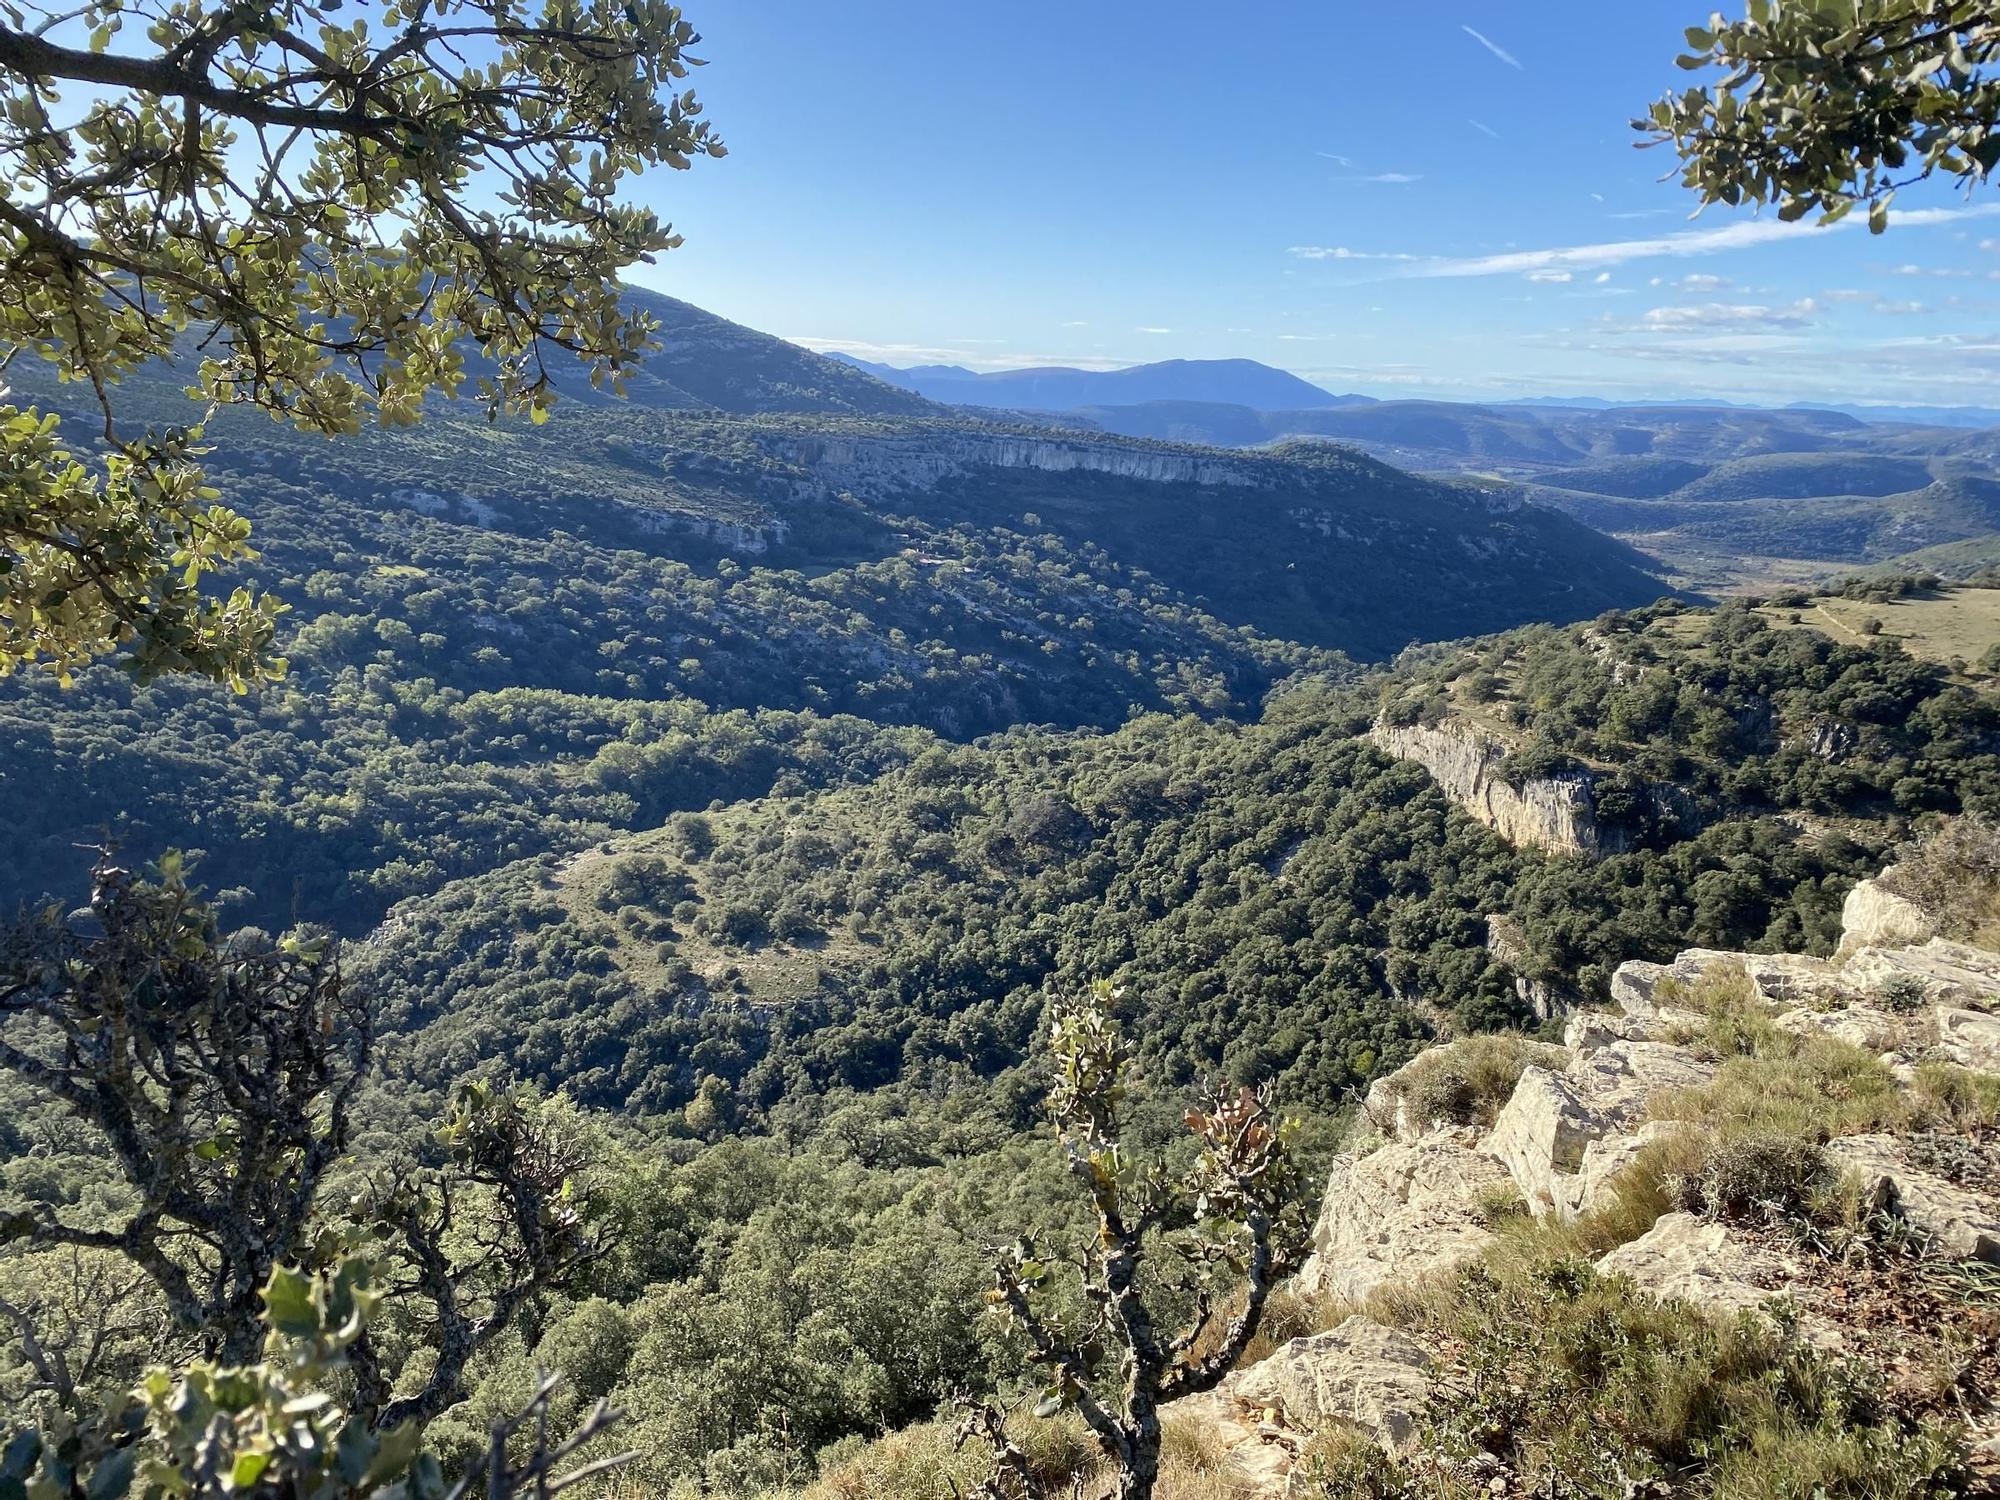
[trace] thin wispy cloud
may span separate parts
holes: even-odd
[[[1352,168],[1354,164],[1353,160],[1345,155],[1321,150],[1314,153],[1318,157],[1332,161],[1345,168]]]
[[[1694,257],[1783,242],[1803,243],[1822,235],[1850,232],[1857,226],[1853,219],[1825,227],[1756,219],[1715,228],[1667,235],[1472,256],[1420,256],[1391,252],[1361,252],[1344,247],[1294,246],[1287,253],[1308,260],[1377,261],[1399,263],[1394,276],[1417,278],[1470,278],[1507,275],[1526,276],[1541,270],[1594,270],[1641,260]],[[1896,216],[1895,223],[1903,229],[1949,224],[2000,213],[2000,204],[1983,204],[1961,209],[1917,209]]]
[[[1478,132],[1496,141],[1501,140],[1502,136],[1494,129],[1478,119],[1469,119],[1468,124]]]
[[[1886,297],[1879,291],[1863,289],[1835,288],[1820,293],[1820,300],[1828,304],[1864,306],[1879,314],[1895,316],[1915,316],[1927,314],[1931,309],[1927,304],[1914,300],[1897,300]]]
[[[1365,176],[1357,180],[1365,183],[1380,184],[1411,184],[1423,180],[1420,174],[1389,171]]]
[[[1705,335],[1795,330],[1812,325],[1818,304],[1812,299],[1806,298],[1787,306],[1710,303],[1651,308],[1641,317],[1639,326],[1650,332],[1670,332],[1687,331]]]
[[[1137,333],[1149,335],[1170,335],[1173,331],[1170,327],[1150,326],[1142,326],[1135,329]]]
[[[1461,29],[1502,62],[1518,70],[1525,71],[1525,65],[1510,52],[1470,25],[1464,25]]]
[[[1347,261],[1416,262],[1424,258],[1413,254],[1390,252],[1365,252],[1338,246],[1302,246],[1290,246],[1286,253],[1297,258],[1314,261],[1327,260]]]

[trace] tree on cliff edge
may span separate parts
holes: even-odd
[[[199,426],[133,435],[117,422],[115,386],[140,365],[181,354],[197,403],[253,405],[305,431],[329,435],[415,421],[427,392],[459,393],[477,357],[476,395],[490,412],[548,412],[551,357],[580,358],[594,382],[616,386],[647,343],[648,322],[619,308],[613,276],[679,241],[651,212],[618,201],[622,184],[646,167],[724,154],[684,80],[698,35],[667,0],[386,0],[378,8],[332,0],[87,0],[76,7],[0,2],[0,356],[38,355],[64,380],[86,382],[103,414],[104,462],[73,458],[50,416],[0,405],[0,675],[37,662],[60,674],[116,648],[139,677],[190,670],[241,686],[282,669],[270,656],[277,604],[240,587],[224,600],[202,590],[204,574],[249,556],[247,524],[202,483]]]
[[[1075,1408],[1116,1470],[1116,1500],[1150,1500],[1159,1473],[1164,1403],[1213,1389],[1235,1364],[1259,1329],[1271,1288],[1289,1271],[1307,1237],[1300,1178],[1289,1147],[1290,1129],[1272,1118],[1260,1096],[1250,1089],[1217,1090],[1184,1117],[1202,1149],[1182,1178],[1134,1158],[1121,1141],[1121,1107],[1128,1084],[1129,1053],[1112,1013],[1117,993],[1101,982],[1056,1002],[1050,1035],[1053,1076],[1048,1102],[1065,1164],[1095,1209],[1095,1234],[1071,1248],[1021,1242],[1000,1260],[989,1299],[1017,1324],[1046,1383],[1045,1409]],[[997,1409],[981,1404],[968,1413],[959,1441],[981,1438],[994,1452],[997,1470],[982,1489],[985,1500],[1032,1500],[1039,1488],[1023,1453],[1010,1442]],[[1156,1304],[1163,1296],[1187,1313],[1164,1327]],[[1081,1304],[1083,1316],[1064,1319],[1056,1308]]]

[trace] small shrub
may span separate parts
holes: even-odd
[[[1752,1319],[1712,1319],[1683,1304],[1658,1301],[1616,1278],[1600,1278],[1578,1257],[1553,1253],[1540,1259],[1471,1270],[1422,1306],[1423,1330],[1451,1344],[1462,1376],[1425,1415],[1417,1449],[1438,1461],[1447,1483],[1421,1492],[1462,1498],[1479,1492],[1458,1476],[1504,1471],[1509,1493],[1561,1495],[1710,1494],[1741,1500],[1812,1500],[1816,1497],[1943,1497],[1958,1476],[1955,1446],[1936,1428],[1908,1429],[1883,1411],[1864,1378]],[[1314,1496],[1401,1494],[1371,1488],[1371,1465],[1394,1484],[1397,1472],[1369,1454],[1334,1445],[1324,1469],[1330,1481],[1351,1487],[1312,1490]]]
[[[1510,1182],[1492,1184],[1480,1191],[1473,1206],[1473,1216],[1481,1225],[1491,1228],[1509,1220],[1525,1217],[1530,1213],[1527,1202],[1516,1186]]]
[[[1913,846],[1898,851],[1898,862],[1882,883],[1892,891],[1912,901],[1933,917],[1944,936],[2000,948],[2000,822],[1972,814],[1949,820]]]
[[[1929,1002],[1929,989],[1917,975],[1904,973],[1891,976],[1878,988],[1877,999],[1883,1008],[1893,1013],[1908,1014],[1923,1008]]]
[[[1677,1184],[1681,1207],[1720,1219],[1751,1222],[1808,1222],[1824,1215],[1839,1178],[1824,1148],[1814,1142],[1776,1134],[1719,1141],[1709,1148],[1697,1174]]]
[[[2000,1179],[2000,1152],[1966,1136],[1940,1131],[1926,1131],[1909,1137],[1905,1143],[1907,1158],[1913,1166],[1965,1188],[1981,1188]]]
[[[1401,1086],[1400,1095],[1411,1116],[1423,1126],[1439,1122],[1466,1124],[1474,1119],[1477,1096],[1463,1070],[1448,1058],[1441,1058],[1435,1065],[1419,1067]]]
[[[1660,1004],[1695,1012],[1704,1019],[1698,1029],[1678,1027],[1672,1039],[1684,1044],[1699,1044],[1720,1058],[1788,1052],[1796,1046],[1796,1039],[1775,1025],[1776,1009],[1762,998],[1744,966],[1734,962],[1710,967],[1691,982],[1670,977],[1660,983]]]
[[[1559,1048],[1536,1043],[1516,1033],[1483,1033],[1469,1036],[1421,1055],[1396,1082],[1396,1090],[1414,1118],[1425,1124],[1436,1122],[1490,1125],[1511,1095],[1524,1069],[1532,1064],[1556,1070],[1566,1063],[1566,1054]]]

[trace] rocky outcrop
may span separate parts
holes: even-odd
[[[1525,1067],[1489,1131],[1413,1118],[1400,1085],[1418,1062],[1376,1082],[1365,1110],[1392,1143],[1367,1154],[1340,1157],[1331,1174],[1302,1281],[1305,1288],[1358,1302],[1392,1281],[1451,1268],[1479,1255],[1492,1239],[1487,1219],[1510,1185],[1531,1212],[1570,1217],[1604,1206],[1625,1171],[1685,1127],[1649,1117],[1657,1101],[1712,1081],[1718,1064],[1701,1043],[1707,1018],[1687,1006],[1694,987],[1727,974],[1771,1010],[1773,1024],[1798,1035],[1830,1035],[1878,1056],[1905,1080],[1928,1058],[2000,1072],[2000,955],[1934,938],[1901,949],[1849,942],[1845,960],[1690,949],[1667,964],[1628,962],[1612,978],[1617,1010],[1576,1013],[1564,1029],[1565,1054]],[[1834,1144],[1838,1163],[1871,1176],[1869,1190],[1886,1210],[1900,1214],[1951,1253],[1988,1255],[1999,1206],[1885,1153],[1894,1142],[1861,1137]],[[1854,939],[1879,935],[1879,904],[1856,903]],[[1687,1226],[1669,1226],[1684,1242],[1675,1255],[1693,1256]]]
[[[1829,1155],[1864,1182],[1864,1199],[1877,1209],[1900,1217],[1929,1240],[1931,1250],[1952,1258],[2000,1261],[2000,1206],[1991,1195],[1980,1196],[1910,1164],[1903,1143],[1894,1136],[1876,1134],[1839,1138],[1829,1144]]]
[[[1900,948],[1860,947],[1840,967],[1839,976],[1855,992],[1889,996],[1904,1006],[1932,1004],[1991,1011],[2000,1000],[2000,955],[1949,940],[1934,938],[1920,946]]]
[[[1939,1006],[1935,1012],[1939,1048],[1952,1060],[1961,1066],[2000,1074],[2000,1015]]]
[[[1725,1315],[1746,1312],[1764,1313],[1773,1300],[1781,1296],[1798,1271],[1795,1264],[1749,1243],[1724,1225],[1684,1212],[1664,1214],[1648,1233],[1606,1254],[1595,1265],[1601,1273],[1625,1276],[1656,1297],[1676,1299]]]
[[[1602,1033],[1586,1026],[1571,1028],[1571,1063],[1559,1074],[1535,1066],[1526,1069],[1482,1148],[1504,1162],[1531,1210],[1571,1217],[1594,1206],[1615,1175],[1652,1137],[1636,1137],[1649,1101],[1663,1091],[1699,1086],[1712,1078],[1715,1066],[1688,1049],[1649,1039]],[[1606,1144],[1627,1137],[1621,1145]]]
[[[1936,934],[1935,922],[1916,903],[1890,890],[1878,880],[1862,880],[1851,889],[1844,903],[1842,917],[1844,949],[1857,949],[1865,946],[1904,947],[1924,943]]]
[[[1498,737],[1460,719],[1449,718],[1437,725],[1376,723],[1369,739],[1387,754],[1422,765],[1454,801],[1510,842],[1555,852],[1599,857],[1631,848],[1634,831],[1622,825],[1599,821],[1597,806],[1598,775],[1583,767],[1556,775],[1511,780],[1503,773],[1510,746]],[[1651,815],[1659,821],[1687,828],[1698,822],[1692,802],[1675,787],[1651,787]]]
[[[1432,1358],[1409,1334],[1356,1314],[1327,1332],[1296,1339],[1241,1375],[1232,1392],[1239,1400],[1277,1409],[1291,1426],[1311,1430],[1330,1420],[1353,1423],[1391,1451],[1406,1447],[1415,1432],[1417,1417],[1433,1394]]]
[[[1520,972],[1526,964],[1527,952],[1525,937],[1517,921],[1505,912],[1487,915],[1486,946],[1494,961],[1515,973],[1514,987],[1518,998],[1542,1021],[1571,1012],[1579,1002],[1575,993],[1543,979],[1532,979]]]
[[[826,489],[927,490],[980,467],[1058,472],[1090,472],[1159,483],[1244,488],[1276,488],[1288,479],[1282,467],[1250,457],[1067,435],[1039,435],[970,429],[956,431],[882,435],[821,434],[769,438],[772,454],[811,473]]]
[[[1591,777],[1583,771],[1513,783],[1502,774],[1509,747],[1503,742],[1454,720],[1439,726],[1377,724],[1371,731],[1370,740],[1390,755],[1422,765],[1453,800],[1511,842],[1563,853],[1598,855],[1623,846],[1622,840],[1600,829],[1595,816]]]
[[[1581,1168],[1587,1147],[1606,1132],[1606,1127],[1594,1116],[1570,1081],[1545,1069],[1530,1066],[1523,1073],[1507,1105],[1502,1110],[1483,1148],[1504,1164],[1532,1212],[1575,1212],[1571,1181]]]
[[[1476,1257],[1492,1237],[1477,1216],[1481,1195],[1508,1184],[1508,1170],[1491,1155],[1470,1149],[1442,1132],[1412,1144],[1391,1144],[1360,1157],[1337,1157],[1313,1234],[1313,1251],[1298,1277],[1304,1289],[1358,1303],[1389,1281],[1456,1267]]]
[[[1375,1083],[1365,1108],[1389,1143],[1335,1161],[1298,1289],[1383,1310],[1375,1293],[1466,1265],[1494,1243],[1497,1215],[1520,1210],[1567,1217],[1610,1205],[1622,1179],[1656,1146],[1679,1150],[1692,1127],[1661,1107],[1714,1079],[1720,1065],[1704,1039],[1713,1026],[1696,987],[1724,978],[1737,987],[1731,1002],[1760,1004],[1773,1025],[1801,1036],[1832,1036],[1874,1055],[1907,1084],[1919,1064],[1943,1058],[2000,1073],[2000,955],[1925,936],[1898,947],[1880,942],[1896,910],[1870,896],[1848,906],[1854,924],[1839,960],[1688,949],[1668,964],[1626,963],[1613,978],[1617,1009],[1574,1013],[1565,1025],[1563,1054],[1550,1049],[1523,1069],[1490,1129],[1413,1117],[1402,1086],[1434,1053]],[[1293,1341],[1226,1384],[1215,1419],[1229,1435],[1232,1470],[1253,1492],[1271,1495],[1303,1445],[1299,1434],[1333,1420],[1358,1425],[1388,1449],[1405,1447],[1439,1389],[1431,1351],[1408,1333],[1354,1314],[1329,1331]],[[1902,1347],[1908,1330],[1854,1322],[1848,1292],[1791,1239],[1751,1224],[1671,1211],[1596,1262],[1597,1272],[1728,1318],[1747,1314],[1784,1333],[1852,1358],[1870,1341]],[[2000,1150],[1966,1134],[1937,1130],[1913,1143],[1883,1133],[1835,1138],[1826,1155],[1876,1209],[1905,1222],[1921,1254],[2000,1261]],[[1972,1446],[1994,1440],[1976,1418],[1967,1431]]]

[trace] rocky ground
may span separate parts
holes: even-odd
[[[1366,1111],[1383,1139],[1336,1161],[1316,1225],[1312,1255],[1292,1287],[1327,1308],[1328,1330],[1292,1341],[1180,1415],[1206,1429],[1238,1486],[1254,1494],[1284,1494],[1300,1453],[1327,1424],[1351,1425],[1393,1453],[1417,1439],[1420,1415],[1453,1386],[1453,1350],[1377,1316],[1384,1293],[1451,1274],[1488,1254],[1509,1211],[1569,1222],[1603,1210],[1650,1146],[1709,1128],[1672,1104],[1715,1082],[1729,1055],[1714,1043],[1715,1016],[1685,1003],[1709,980],[1747,986],[1750,1019],[1796,1037],[1832,1036],[1873,1056],[1896,1089],[1917,1088],[1919,1069],[1944,1064],[2000,1076],[2000,954],[1934,937],[1923,911],[1873,881],[1849,897],[1842,950],[1834,959],[1689,951],[1669,965],[1626,963],[1614,981],[1615,1009],[1571,1016],[1560,1049],[1535,1049],[1489,1118],[1428,1118],[1411,1080],[1438,1060],[1421,1058],[1371,1090]],[[2000,1480],[2000,1137],[1990,1125],[1971,1130],[1859,1131],[1817,1143],[1872,1227],[1836,1252],[1803,1225],[1704,1211],[1669,1211],[1595,1261],[1596,1270],[1712,1315],[1747,1314],[1838,1358],[1862,1361],[1890,1396],[1916,1415],[1963,1425],[1979,1484]]]

